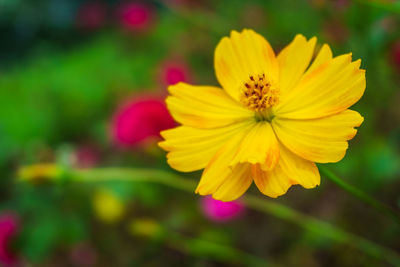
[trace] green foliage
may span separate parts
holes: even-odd
[[[165,264],[163,257],[172,265],[181,264],[182,256],[193,265],[204,266],[211,262],[260,264],[265,259],[293,266],[293,258],[302,257],[304,265],[336,265],[341,266],[368,265],[369,257],[356,255],[353,247],[332,246],[320,233],[340,242],[348,238],[327,225],[300,218],[308,232],[298,234],[299,229],[250,210],[240,221],[220,225],[206,220],[199,208],[197,195],[183,196],[162,186],[140,183],[99,182],[89,185],[72,185],[66,180],[55,185],[43,184],[29,186],[15,181],[16,167],[37,162],[55,162],[67,168],[76,165],[75,152],[85,146],[95,147],[97,158],[94,164],[100,166],[116,166],[143,167],[168,170],[163,152],[154,147],[137,147],[125,150],[116,148],[109,136],[110,121],[118,106],[134,94],[151,93],[164,97],[167,93],[165,83],[159,82],[159,68],[165,59],[178,58],[190,66],[193,83],[218,85],[213,68],[213,55],[216,44],[233,29],[252,28],[266,36],[277,52],[298,33],[318,37],[319,43],[329,43],[335,55],[352,51],[354,59],[361,58],[367,77],[367,89],[361,101],[353,107],[364,116],[365,120],[344,159],[329,166],[348,182],[390,204],[400,203],[398,195],[400,168],[399,66],[393,63],[393,44],[400,41],[399,2],[379,1],[345,1],[311,0],[253,1],[187,1],[200,3],[175,5],[160,1],[151,2],[155,13],[152,27],[142,31],[127,31],[115,19],[119,1],[107,1],[107,23],[99,30],[78,29],[75,21],[67,21],[61,28],[50,11],[51,1],[4,1],[0,3],[0,31],[3,35],[0,48],[0,164],[2,191],[1,210],[15,210],[21,216],[22,226],[15,248],[28,261],[40,265],[64,261],[77,243],[86,242],[96,251],[100,266],[130,266],[135,263]],[[294,188],[277,201],[337,224],[395,250],[399,248],[398,240],[399,229],[364,206],[356,204],[323,178],[320,188],[311,191]],[[107,187],[121,199],[127,210],[123,221],[111,225],[99,220],[92,207],[92,193],[100,186]],[[148,242],[129,235],[126,221],[137,217],[150,217],[165,225],[165,234],[156,242]],[[296,217],[290,210],[270,206],[282,219]],[[60,1],[75,13],[84,1]],[[200,173],[192,173],[187,176],[199,177]]]

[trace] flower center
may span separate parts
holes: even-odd
[[[279,102],[279,96],[280,92],[278,88],[275,86],[266,78],[264,73],[263,73],[256,76],[250,75],[248,80],[243,83],[242,90],[241,102],[248,108],[253,111],[262,111],[271,107],[275,105]]]

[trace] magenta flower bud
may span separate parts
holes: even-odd
[[[138,145],[147,141],[151,138],[160,138],[160,131],[174,127],[175,123],[166,107],[164,100],[158,97],[150,96],[137,96],[126,103],[119,108],[114,116],[112,123],[112,136],[115,143],[120,146],[127,147]]]
[[[239,200],[232,201],[228,202],[225,202],[213,199],[211,196],[201,197],[201,207],[202,211],[207,218],[215,222],[225,222],[230,221],[239,217],[244,213],[245,207],[243,203]]]
[[[19,229],[19,220],[16,214],[11,212],[7,212],[0,215],[0,266],[15,266],[17,263],[17,257],[11,252],[10,245]]]
[[[120,5],[117,12],[118,18],[120,23],[125,29],[135,31],[144,31],[148,30],[151,26],[153,22],[154,18],[154,14],[152,8],[144,3],[139,3],[131,2],[129,3],[125,3]]]
[[[178,60],[166,60],[160,65],[159,72],[159,79],[162,85],[166,86],[169,85],[173,85],[179,82],[189,82],[193,79],[192,78],[191,72],[189,67],[185,62]]]
[[[88,168],[93,167],[99,162],[100,158],[100,154],[98,150],[99,149],[94,146],[88,145],[83,145],[79,147],[74,151],[74,166],[80,168]]]
[[[396,42],[395,42],[392,47],[391,49],[390,56],[392,58],[390,58],[395,67],[396,67],[399,72],[400,70],[400,40]]]
[[[98,256],[96,252],[92,246],[88,243],[80,243],[75,245],[72,249],[70,253],[70,260],[74,267],[75,266],[95,266],[97,261]]]

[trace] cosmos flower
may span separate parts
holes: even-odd
[[[179,82],[189,82],[191,79],[191,74],[189,66],[183,61],[181,60],[176,60],[170,59],[165,61],[161,64],[158,72],[159,72],[158,76],[161,83],[161,84],[166,85],[173,85]]]
[[[16,214],[12,213],[2,213],[0,216],[0,266],[13,266],[16,264],[17,260],[16,256],[10,251],[10,244],[12,240],[17,232],[19,227],[19,220]]]
[[[96,214],[99,219],[106,223],[115,223],[121,219],[125,212],[125,207],[120,198],[116,196],[114,192],[106,188],[100,188],[95,191],[93,198],[93,207]]]
[[[168,108],[175,120],[183,125],[160,133],[166,141],[160,142],[160,146],[169,152],[167,156],[169,165],[179,171],[189,172],[205,168],[196,191],[200,195],[212,195],[216,200],[231,201],[241,196],[254,181],[259,190],[264,194],[271,197],[277,197],[286,193],[289,187],[298,184],[306,188],[313,188],[320,184],[320,175],[315,163],[337,162],[343,158],[348,147],[348,141],[356,135],[356,127],[362,123],[364,117],[348,108],[360,99],[365,89],[365,71],[360,69],[360,60],[352,62],[351,53],[334,57],[328,45],[324,44],[313,59],[316,42],[316,37],[307,40],[303,35],[297,35],[292,42],[276,56],[268,41],[252,30],[244,30],[240,33],[232,30],[231,36],[223,38],[216,48],[214,63],[217,78],[223,89],[211,86],[197,86],[181,83],[169,87],[170,96],[166,100]]]
[[[94,248],[88,243],[82,243],[84,242],[74,245],[74,246],[70,252],[70,261],[73,265],[74,266],[95,266],[97,262],[98,256]]]
[[[153,10],[147,4],[141,3],[132,2],[128,2],[120,5],[118,9],[118,15],[120,23],[125,29],[133,31],[144,31],[150,28],[152,24],[154,17]]]
[[[136,218],[130,223],[129,227],[129,231],[132,235],[137,236],[143,236],[157,239],[163,235],[163,229],[161,225],[156,221],[150,218]]]
[[[175,124],[168,111],[164,102],[158,97],[154,96],[138,95],[120,107],[114,116],[111,129],[114,142],[121,147],[129,147],[142,144],[152,138],[159,138],[160,134],[160,131],[174,127]]]
[[[56,180],[62,177],[63,173],[63,169],[56,165],[51,163],[41,163],[39,164],[35,164],[21,167],[18,171],[18,175],[21,180],[24,181],[28,181],[34,183],[46,182],[47,181]]]
[[[99,162],[100,158],[100,154],[99,149],[92,145],[82,145],[79,147],[77,147],[72,156],[72,158],[73,166],[79,168],[88,168],[93,167]]]
[[[237,200],[228,202],[225,202],[213,199],[212,197],[208,196],[201,198],[201,209],[205,216],[209,219],[216,222],[226,222],[235,219],[243,213],[245,206],[241,202]]]
[[[391,48],[390,54],[391,60],[392,61],[394,66],[400,71],[400,40],[396,41]]]

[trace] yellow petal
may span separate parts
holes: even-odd
[[[279,159],[279,150],[278,143],[276,139],[275,135],[269,122],[258,122],[249,132],[240,145],[237,153],[233,160],[231,161],[230,165],[233,166],[239,163],[243,163],[247,162],[253,164],[260,163],[264,170],[271,170],[275,166]]]
[[[172,96],[169,96],[166,101],[168,109],[176,121],[184,125],[199,128],[209,128],[225,126],[237,122],[254,117],[253,113],[235,101],[230,97],[220,88],[209,86],[194,86],[183,83],[179,83],[168,88]]]
[[[306,69],[309,65],[313,54],[316,42],[316,38],[314,37],[307,41],[303,35],[298,34],[291,43],[282,50],[277,57],[279,62],[280,70],[280,80],[281,100],[292,90],[299,81]]]
[[[316,69],[316,68],[329,61],[332,59],[332,52],[329,46],[330,45],[324,44],[320,50],[319,51],[316,57],[313,61],[311,65],[307,70],[305,74],[307,74]]]
[[[292,182],[288,176],[283,172],[279,166],[275,167],[272,171],[266,171],[262,170],[258,163],[257,165],[252,165],[251,169],[253,178],[256,185],[261,193],[270,197],[275,198],[282,195],[286,193],[289,188],[292,184]]]
[[[303,77],[299,83],[283,101],[275,108],[275,115],[280,118],[303,119],[311,119],[320,118],[336,114],[348,108],[360,99],[364,92],[365,88],[365,71],[360,69],[360,60],[351,63],[351,55],[349,54],[337,57],[322,64],[306,74]]]
[[[363,122],[363,117],[357,112],[351,110],[347,110],[338,114],[319,119],[303,120],[298,120],[275,118],[272,122],[273,128],[279,139],[286,147],[301,157],[308,160],[321,163],[334,162],[341,160],[344,156],[348,147],[347,141],[353,138],[357,131],[354,127],[358,127]]]
[[[288,177],[290,178],[292,184],[299,184],[308,189],[316,186],[320,184],[320,177],[318,169],[316,165],[312,162],[304,159],[296,155],[287,149],[284,145],[280,144],[280,158],[279,162],[277,166],[274,170],[284,173]],[[275,175],[279,176],[278,173]]]
[[[207,166],[203,172],[201,179],[195,193],[199,193],[201,195],[207,195],[215,193],[219,189],[221,185],[225,183],[227,179],[231,179],[231,177],[238,174],[236,172],[239,165],[232,167],[231,168],[230,163],[237,152],[239,145],[250,129],[252,128],[252,124],[245,129],[239,132],[230,138],[217,152],[210,161]]]
[[[247,121],[224,127],[213,129],[199,129],[186,126],[182,126],[161,132],[162,137],[166,140],[159,143],[160,147],[170,152],[167,155],[169,165],[173,168],[180,171],[185,172],[195,171],[206,167],[208,163],[225,142],[235,135],[246,129],[255,122]]]
[[[263,171],[258,164],[251,167],[253,179],[260,191],[267,196],[275,198],[286,193],[290,186],[297,184],[299,184],[308,189],[313,188],[320,184],[320,177],[318,169],[314,163],[303,159],[294,154],[282,145],[280,145],[281,156],[278,165],[271,171]]]
[[[270,79],[276,82],[279,78],[279,66],[273,50],[268,42],[265,38],[251,30],[244,30],[241,32],[232,31],[230,38],[224,37],[217,46],[215,52],[214,65],[217,78],[222,87],[225,89],[232,98],[239,100],[240,92],[240,87],[244,85],[242,84],[249,79],[249,75],[256,75],[264,73]]]
[[[238,164],[232,169],[231,173],[219,187],[212,195],[214,199],[225,201],[231,201],[235,200],[244,194],[250,186],[253,180],[252,177],[249,164]]]

